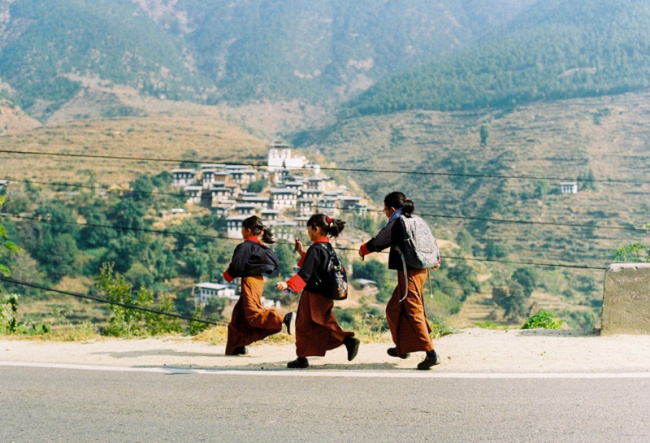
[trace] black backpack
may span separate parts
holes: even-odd
[[[347,299],[348,293],[348,286],[347,273],[337,256],[331,244],[327,243],[316,243],[327,250],[329,253],[329,259],[326,268],[326,274],[323,282],[317,275],[317,281],[316,285],[321,289],[320,295],[326,298],[334,300],[343,300]]]

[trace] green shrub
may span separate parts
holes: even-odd
[[[558,318],[554,313],[547,311],[541,311],[538,312],[527,320],[522,327],[522,329],[555,329],[553,330],[561,329],[561,325],[565,321]]]

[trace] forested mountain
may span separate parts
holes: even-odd
[[[506,26],[504,32],[494,33],[482,43],[385,81],[379,83],[348,104],[345,115],[362,115],[412,109],[443,110],[457,110],[507,106],[539,100],[551,100],[621,93],[646,88],[650,83],[650,3],[643,0],[546,0],[535,4]]]
[[[43,120],[78,92],[88,78],[102,81],[104,86],[127,85],[146,95],[207,103],[298,99],[308,103],[321,102],[336,103],[366,89],[378,80],[470,45],[482,36],[507,23],[537,0],[367,0],[351,2],[346,0],[298,1],[257,0],[209,1],[197,0],[0,0],[0,90],[31,114]]]

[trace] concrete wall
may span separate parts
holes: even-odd
[[[601,335],[623,334],[650,334],[650,264],[642,263],[634,263],[630,264],[611,264],[605,276]]]

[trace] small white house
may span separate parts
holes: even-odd
[[[308,216],[314,213],[314,201],[310,199],[304,199],[302,198],[298,200],[297,205],[297,209],[299,216]]]
[[[295,208],[297,201],[297,195],[296,191],[290,189],[282,188],[272,188],[270,192],[271,198],[272,209],[281,210],[287,208]]]
[[[201,197],[203,189],[202,186],[186,186],[184,189],[187,195],[188,195],[188,199],[187,202],[189,203],[193,203],[200,204],[201,202]]]
[[[577,182],[564,182],[560,183],[560,189],[562,194],[576,194],[578,191],[578,186]]]
[[[273,221],[273,220],[277,220],[279,212],[277,210],[269,209],[263,209],[261,213],[261,217],[264,222]]]
[[[172,172],[173,181],[174,185],[179,186],[185,186],[194,183],[197,175],[196,171],[192,169],[173,169]]]
[[[233,213],[243,216],[250,216],[255,215],[256,207],[257,209],[256,205],[252,204],[239,204],[237,205],[236,205],[231,209]]]
[[[245,216],[230,216],[226,218],[226,223],[227,237],[234,239],[241,239],[242,237],[241,230],[243,221],[249,217]]]
[[[212,297],[221,298],[226,298],[230,301],[237,301],[239,297],[235,295],[235,290],[229,286],[221,284],[205,282],[203,283],[199,283],[195,285],[195,298],[194,296],[195,306],[205,306]]]

